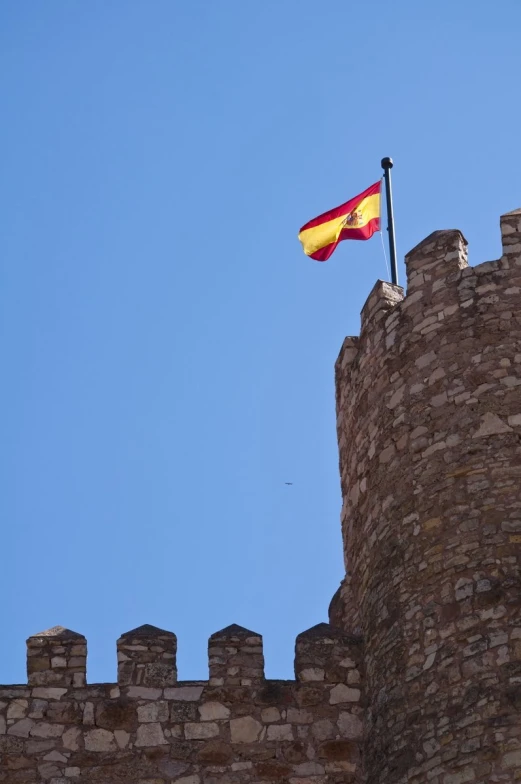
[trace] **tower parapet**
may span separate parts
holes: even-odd
[[[368,784],[402,784],[513,781],[521,769],[521,573],[521,210],[501,217],[503,252],[501,259],[469,268],[466,241],[458,230],[434,232],[406,255],[407,294],[392,284],[377,283],[363,308],[360,338],[346,338],[336,365],[337,420],[343,502],[342,523],[347,579],[332,605],[332,615],[348,630],[356,622],[363,632],[368,712],[365,764]]]

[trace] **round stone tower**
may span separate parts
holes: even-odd
[[[334,605],[334,621],[360,628],[364,638],[368,712],[364,756],[368,784],[455,784],[521,781],[521,210],[501,217],[503,258],[469,268],[464,237],[456,230],[435,232],[407,255],[407,296],[398,286],[377,282],[363,309],[360,338],[346,338],[337,363],[337,413],[343,505],[342,528],[348,577]]]

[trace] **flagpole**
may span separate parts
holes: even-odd
[[[390,171],[393,166],[393,162],[390,157],[386,157],[381,160],[381,165],[384,171],[384,177],[386,189],[386,199],[389,243],[391,271],[391,280],[393,284],[398,285],[398,280],[396,253],[396,247],[394,229],[394,220],[391,181],[391,175]]]

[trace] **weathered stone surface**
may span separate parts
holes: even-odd
[[[52,724],[45,722],[32,722],[32,726],[30,730],[30,734],[32,737],[47,738],[54,738],[59,737],[64,733],[64,725]]]
[[[17,721],[8,728],[7,733],[9,735],[14,735],[20,737],[24,737],[28,738],[31,730],[34,725],[34,721],[28,718]]]
[[[264,723],[278,722],[281,718],[280,710],[276,707],[272,706],[261,710],[261,718]]]
[[[273,724],[268,727],[267,732],[267,739],[275,741],[290,741],[294,740],[293,732],[291,724]]]
[[[333,705],[340,703],[344,703],[359,702],[361,694],[360,689],[350,687],[343,684],[338,684],[330,691],[330,703]]]
[[[301,680],[305,682],[316,681],[323,681],[325,677],[324,669],[320,668],[314,667],[312,668],[306,668],[300,671],[300,676]]]
[[[247,716],[235,719],[231,719],[230,724],[231,738],[233,743],[252,743],[258,740],[263,727],[261,723],[251,716]]]
[[[88,751],[95,751],[99,752],[106,751],[116,751],[116,745],[113,732],[103,729],[92,729],[85,733],[84,743],[85,741],[85,749]]]
[[[168,720],[169,716],[169,704],[165,700],[160,702],[156,702],[140,705],[137,709],[137,717],[139,722],[142,723],[159,722]]]
[[[165,703],[148,703],[144,706],[137,707],[133,702],[122,699],[103,701],[98,707],[95,721],[98,726],[109,730],[122,729],[127,731],[131,731],[136,728],[138,719],[139,711],[148,709],[153,715],[157,715],[161,709],[157,707],[159,705],[164,707]],[[94,708],[89,710],[88,718],[84,715],[84,723],[90,722],[94,723]]]
[[[26,716],[28,708],[28,700],[24,699],[14,699],[8,706],[6,715],[7,719],[18,719],[23,718]]]
[[[42,687],[38,688],[34,688],[32,691],[32,696],[35,698],[40,698],[46,700],[50,700],[59,699],[67,692],[67,688],[51,687]]]
[[[85,638],[77,633],[60,626],[56,626],[31,637],[27,641],[27,665],[28,681],[31,686],[54,687],[84,686],[86,675],[86,643]]]
[[[0,753],[2,752],[8,754],[19,754],[23,753],[24,745],[23,739],[11,736],[0,736]]]
[[[151,625],[146,624],[121,635],[117,643],[118,659],[118,683],[122,687],[135,685],[152,688],[156,687],[161,688],[174,685],[177,680],[176,658],[177,642],[175,634]]]
[[[188,686],[182,687],[165,689],[164,694],[165,698],[169,700],[189,701],[193,701],[197,702],[200,698],[203,690],[203,686]]]
[[[136,735],[135,745],[139,747],[142,746],[156,746],[165,744],[166,742],[161,724],[157,723],[152,723],[148,724],[143,724],[138,727]]]
[[[264,663],[262,637],[258,634],[236,624],[233,624],[214,634],[209,639],[208,647],[210,678],[210,684],[217,686],[248,686],[254,683],[262,683],[264,679]]]
[[[185,726],[185,736],[187,740],[200,739],[206,739],[214,737],[219,734],[219,728],[217,724],[213,722],[205,722],[201,723],[187,723]]]
[[[230,715],[230,710],[220,702],[214,701],[210,701],[203,704],[198,708],[201,721],[214,721],[220,719],[227,719]]]
[[[234,760],[234,752],[230,745],[218,740],[212,740],[201,748],[197,755],[198,761],[204,764],[215,765],[229,765]]]
[[[135,784],[484,784],[521,782],[521,238],[521,210],[501,217],[503,255],[500,260],[468,268],[465,239],[455,230],[434,232],[407,255],[408,290],[379,281],[364,304],[360,337],[345,339],[336,369],[337,420],[343,502],[341,520],[348,571],[330,606],[330,624],[320,623],[296,637],[294,681],[265,680],[262,636],[235,624],[211,636],[209,643],[209,681],[177,683],[175,634],[145,624],[118,639],[118,683],[85,685],[86,643],[82,636],[58,626],[27,640],[28,685],[0,686],[0,784]]]
[[[319,741],[334,737],[336,733],[336,729],[332,720],[325,718],[314,722],[311,728],[311,733],[313,738]]]
[[[140,686],[130,686],[127,691],[127,696],[133,699],[154,700],[159,699],[162,695],[162,690],[157,688],[146,687]]]
[[[77,751],[79,748],[79,740],[82,735],[81,729],[77,727],[73,727],[66,730],[63,735],[62,738],[63,747],[68,750]]]
[[[273,759],[269,759],[265,760],[256,761],[255,767],[256,773],[261,779],[275,782],[287,780],[287,776],[291,774],[292,770],[292,766],[287,763]]]
[[[356,761],[358,753],[357,745],[347,740],[331,740],[323,742],[318,750],[318,754],[319,758],[333,761],[340,760]]]
[[[474,438],[478,438],[508,432],[512,432],[512,428],[503,422],[499,416],[491,412],[486,412],[482,417],[480,426],[473,436]]]
[[[510,705],[504,694],[521,674],[521,653],[513,634],[520,624],[518,587],[521,583],[520,531],[521,485],[519,434],[521,403],[521,324],[519,298],[521,291],[521,212],[501,217],[503,258],[468,268],[466,242],[459,231],[435,231],[406,256],[408,287],[404,299],[396,286],[394,302],[383,287],[376,286],[363,310],[360,338],[346,339],[336,366],[337,422],[343,502],[341,516],[347,574],[331,606],[331,620],[349,632],[360,631],[364,639],[359,701],[350,703],[344,688],[357,688],[357,675],[333,686],[330,701],[343,707],[336,726],[347,743],[360,738],[367,707],[364,765],[367,784],[453,784],[515,781],[506,761],[506,743],[521,744],[521,721],[513,693]],[[317,756],[327,755],[329,765],[351,764],[351,759],[338,759],[337,737],[329,735]]]
[[[120,749],[124,749],[128,746],[130,738],[130,734],[124,730],[120,730],[116,729],[114,732],[115,739],[117,744]]]
[[[342,737],[351,740],[360,740],[363,734],[363,724],[358,716],[347,712],[341,712],[338,721],[338,727]]]

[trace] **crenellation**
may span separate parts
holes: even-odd
[[[208,649],[209,657],[210,685],[219,686],[248,686],[264,680],[264,661],[262,637],[256,633],[248,630],[243,627],[234,624],[214,634],[210,637]]]
[[[378,280],[361,311],[361,337],[346,337],[335,366],[337,422],[342,499],[341,519],[346,574],[329,607],[329,624],[319,624],[297,636],[295,647],[295,681],[265,679],[262,636],[235,624],[213,634],[208,643],[209,679],[177,682],[175,634],[147,625],[123,634],[117,642],[118,679],[116,684],[86,684],[86,638],[59,626],[28,639],[28,684],[0,687],[0,784],[65,784],[75,780],[103,784],[467,784],[521,781],[521,310],[521,209],[501,216],[502,258],[468,267],[466,239],[456,230],[434,232],[406,255],[408,290]]]
[[[176,656],[177,648],[177,639],[174,633],[146,624],[122,635],[117,642],[118,684],[123,687],[127,686],[158,687],[173,686],[177,680]]]
[[[330,624],[335,627],[345,630],[363,644],[358,607],[354,599],[351,575],[347,572],[341,584],[331,601],[328,612]],[[365,492],[365,488],[363,478],[359,486],[359,492]],[[342,509],[341,521],[345,521],[346,514],[345,505]]]
[[[502,259],[503,265],[509,268],[511,263],[515,267],[521,266],[521,209],[518,209],[501,216],[500,222],[502,239],[503,255]]]
[[[444,299],[446,294],[445,289],[449,288],[451,283],[458,279],[460,273],[468,267],[467,250],[467,242],[459,230],[445,230],[434,232],[414,248],[406,255],[405,260],[407,275],[407,293],[413,292],[417,289],[422,290],[422,298],[426,303]]]
[[[362,642],[360,637],[348,635],[340,629],[329,624],[321,623],[302,633],[297,637],[295,655],[295,679],[302,682],[321,681],[338,684],[361,682]]]
[[[121,636],[118,642],[118,684],[98,684],[0,687],[0,781],[10,784],[50,784],[77,779],[88,782],[135,782],[139,784],[171,784],[178,781],[263,782],[285,779],[290,783],[323,781],[337,782],[362,780],[360,765],[364,707],[361,639],[324,623],[298,636],[295,651],[296,681],[265,680],[261,636],[235,624],[212,635],[209,641],[209,680],[172,682],[170,673],[153,669],[165,656],[169,667],[175,666],[176,635],[147,624]],[[81,636],[68,636],[53,629],[36,638],[77,644]],[[121,663],[132,663],[121,678]]]
[[[56,626],[31,637],[27,641],[27,671],[29,684],[33,686],[82,686],[86,679],[86,658],[87,654],[86,641],[82,635],[60,626]]]
[[[491,758],[489,745],[470,742],[469,726],[490,721],[508,724],[512,736],[521,742],[521,719],[506,695],[521,671],[521,655],[511,631],[521,626],[519,592],[521,585],[520,534],[515,530],[521,504],[519,496],[521,385],[516,359],[521,341],[521,322],[516,298],[521,290],[518,268],[521,257],[521,210],[501,218],[504,256],[499,260],[468,268],[466,242],[459,231],[435,232],[407,255],[408,289],[405,298],[389,309],[383,322],[365,323],[365,337],[356,362],[337,366],[337,420],[343,502],[341,518],[349,580],[349,605],[357,607],[364,639],[365,690],[368,707],[365,765],[369,784],[430,781],[433,769],[441,784],[457,779],[465,755],[474,755],[464,770],[470,780],[513,781],[502,757]],[[350,623],[350,612],[337,609],[334,616]],[[465,694],[482,695],[469,704]],[[396,697],[379,701],[392,690]]]
[[[378,279],[369,295],[361,311],[361,341],[363,337],[364,330],[369,327],[373,328],[382,321],[390,310],[403,299],[404,295],[402,287]]]

